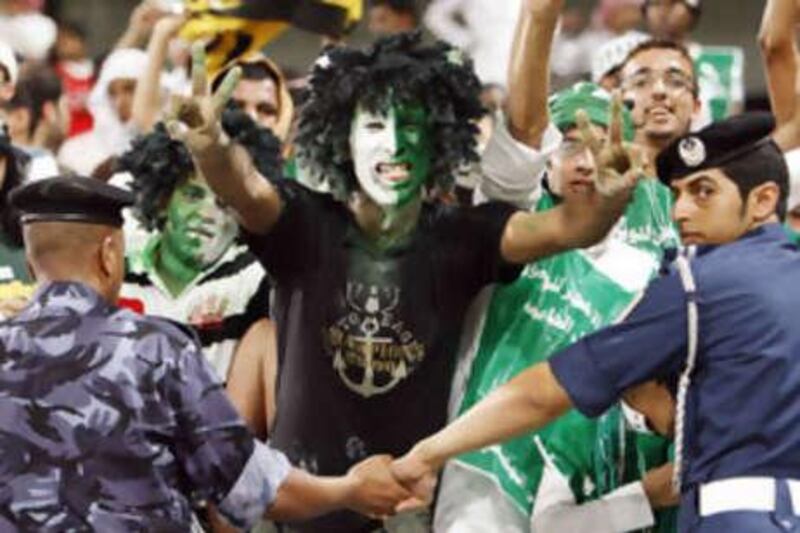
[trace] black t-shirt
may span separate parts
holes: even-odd
[[[381,252],[368,245],[347,207],[327,195],[312,192],[294,182],[282,181],[277,185],[283,201],[282,216],[267,236],[249,236],[250,247],[276,282],[273,315],[278,327],[279,367],[276,420],[271,437],[272,444],[286,453],[294,464],[316,474],[341,475],[360,460],[377,453],[401,455],[420,439],[445,426],[450,385],[464,313],[475,295],[488,283],[512,281],[519,273],[520,267],[506,263],[500,255],[500,239],[513,207],[495,202],[468,209],[427,203],[423,208],[418,226],[406,244]],[[350,513],[339,513],[303,527],[305,531],[360,531],[368,522]]]

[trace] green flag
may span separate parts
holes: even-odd
[[[694,59],[702,105],[708,107],[705,111],[712,122],[720,121],[731,115],[737,105],[742,105],[744,101],[744,57],[742,48],[730,46],[712,46],[694,45],[690,49]]]

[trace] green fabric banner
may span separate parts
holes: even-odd
[[[694,45],[691,49],[695,64],[700,92],[700,97],[704,105],[709,106],[710,118],[713,122],[725,119],[732,114],[734,103],[743,104],[744,96],[744,56],[742,48],[730,46],[712,46]]]
[[[633,306],[647,284],[658,273],[664,248],[677,246],[678,238],[670,219],[671,193],[654,178],[640,181],[625,215],[604,243],[590,249],[569,252],[528,265],[515,283],[497,288],[488,306],[484,323],[460,408],[462,413],[521,371],[604,326],[620,320]],[[536,437],[554,458],[562,473],[569,478],[578,502],[597,497],[629,481],[639,479],[645,470],[665,462],[668,443],[659,437],[635,434],[626,428],[617,408],[598,419],[590,420],[573,411],[541,431],[461,457],[459,461],[479,470],[494,479],[514,504],[523,512],[530,516],[544,463],[535,443]],[[542,211],[553,206],[553,198],[545,195],[535,209]]]

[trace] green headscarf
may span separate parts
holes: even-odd
[[[576,125],[575,116],[576,110],[584,109],[593,124],[607,128],[609,124],[611,100],[611,95],[599,85],[587,82],[580,82],[550,96],[548,103],[551,121],[560,131],[564,132]],[[630,111],[623,107],[623,137],[625,141],[632,141],[634,134],[633,120]]]

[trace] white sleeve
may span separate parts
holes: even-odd
[[[290,473],[291,465],[283,453],[258,440],[254,440],[255,444],[254,450],[236,482],[224,499],[218,506],[219,511],[232,525],[247,530],[254,526],[263,516],[276,497],[279,489]]]
[[[789,172],[790,179],[789,188],[789,195],[787,207],[790,211],[799,205],[800,205],[800,149],[794,149],[784,154]]]
[[[549,124],[543,135],[540,149],[534,149],[514,139],[509,130],[504,115],[498,114],[493,132],[481,159],[481,180],[475,191],[475,205],[491,200],[505,201],[523,209],[530,209],[539,197],[541,190],[541,184],[546,168],[548,158],[561,143],[563,138],[560,132],[553,124]]]
[[[567,478],[557,468],[550,457],[546,454],[541,441],[536,441],[537,446],[544,457],[545,468],[534,501],[535,502],[531,519],[531,533],[546,533],[556,531],[568,531],[572,533],[620,533],[645,528],[654,525],[655,521],[651,507],[641,483],[637,482],[625,485],[603,496],[599,499],[578,504]]]
[[[655,522],[651,507],[641,483],[637,482],[625,485],[603,496],[599,499],[578,504],[565,478],[559,481],[554,482],[551,469],[547,468],[542,478],[536,498],[537,504],[531,519],[531,533],[543,533],[555,531],[568,531],[572,533],[620,533],[652,526]],[[539,501],[547,502],[540,506]],[[556,472],[554,476],[562,476]]]
[[[455,46],[468,51],[475,39],[470,28],[457,22],[455,16],[463,9],[464,0],[434,0],[428,7],[424,17],[424,22],[431,32],[439,38]]]

